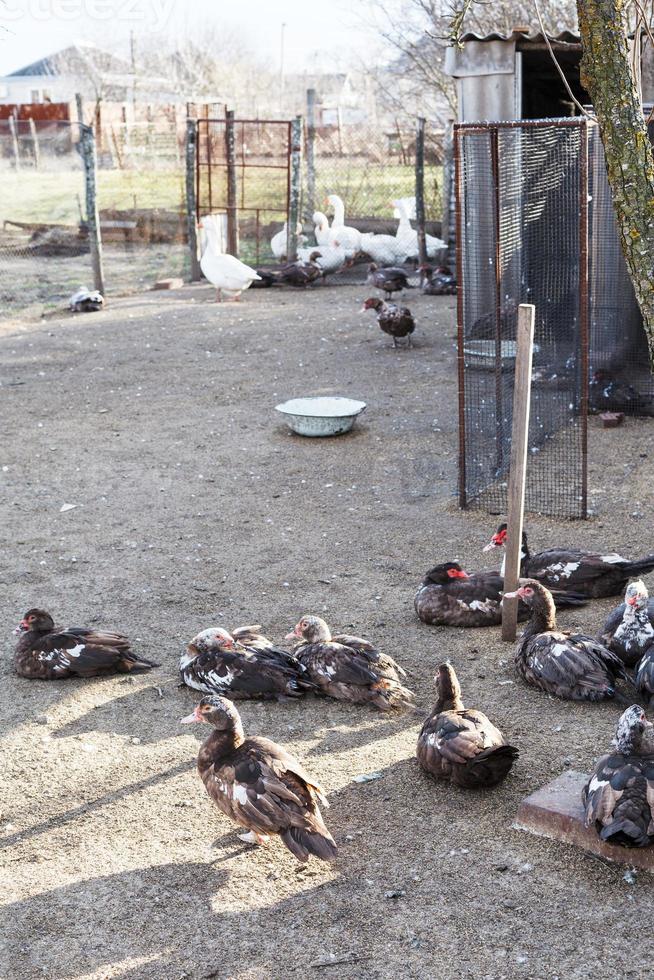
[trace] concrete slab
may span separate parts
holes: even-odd
[[[559,776],[524,799],[519,808],[513,827],[540,836],[572,844],[586,851],[610,861],[654,873],[654,847],[640,848],[627,848],[602,842],[594,828],[585,828],[584,815],[581,799],[582,788],[589,778],[587,774],[568,769]]]

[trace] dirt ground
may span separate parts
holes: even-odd
[[[456,392],[453,298],[409,297],[419,323],[415,349],[398,351],[358,309],[367,290],[349,285],[310,292],[250,291],[240,305],[214,305],[207,286],[117,300],[103,313],[7,327],[0,338],[2,526],[5,540],[2,573],[2,720],[3,978],[131,978],[135,980],[337,978],[640,978],[651,970],[653,879],[642,872],[629,884],[623,869],[510,828],[520,799],[569,765],[586,771],[608,745],[620,708],[559,702],[519,683],[498,632],[427,628],[415,618],[412,596],[424,571],[438,560],[459,557],[469,568],[490,567],[494,558],[480,553],[498,519],[456,509]],[[326,819],[341,849],[336,865],[299,865],[278,841],[263,849],[248,848],[208,799],[194,769],[200,731],[178,726],[198,697],[178,684],[177,664],[184,642],[202,627],[258,622],[278,641],[304,612],[372,638],[406,667],[421,707],[429,708],[435,664],[449,657],[459,673],[467,703],[483,708],[522,752],[510,778],[493,792],[475,794],[436,784],[420,773],[413,755],[420,717],[379,713],[326,700],[241,705],[246,730],[284,742],[325,786],[332,803]],[[628,421],[621,430],[592,430],[590,483],[595,517],[582,524],[532,517],[528,523],[534,546],[570,543],[639,555],[651,550],[653,423]],[[47,683],[26,681],[13,675],[11,628],[33,604],[49,607],[60,621],[110,626],[129,633],[139,651],[163,665],[148,675]],[[364,399],[369,406],[353,434],[330,441],[291,436],[272,408],[287,396],[335,392]],[[595,631],[613,602],[609,599],[560,617]],[[374,771],[383,778],[360,785],[353,777]]]

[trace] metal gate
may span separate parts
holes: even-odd
[[[228,110],[224,118],[199,118],[196,122],[196,212],[198,219],[207,214],[222,213],[227,216],[227,250],[249,264],[257,264],[272,257],[270,239],[288,219],[290,205],[292,122],[284,120],[238,120]]]

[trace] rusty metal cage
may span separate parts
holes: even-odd
[[[455,126],[458,307],[459,428],[459,505],[499,513],[505,511],[511,440],[517,306],[524,301],[536,305],[536,319],[526,495],[528,511],[579,519],[587,515],[587,446],[589,315],[587,268],[588,189],[586,120],[572,118],[498,123],[459,124]]]

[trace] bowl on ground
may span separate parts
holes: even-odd
[[[310,396],[291,399],[274,407],[283,415],[289,427],[298,434],[311,437],[325,437],[338,435],[351,430],[357,417],[365,410],[367,403],[340,396]]]

